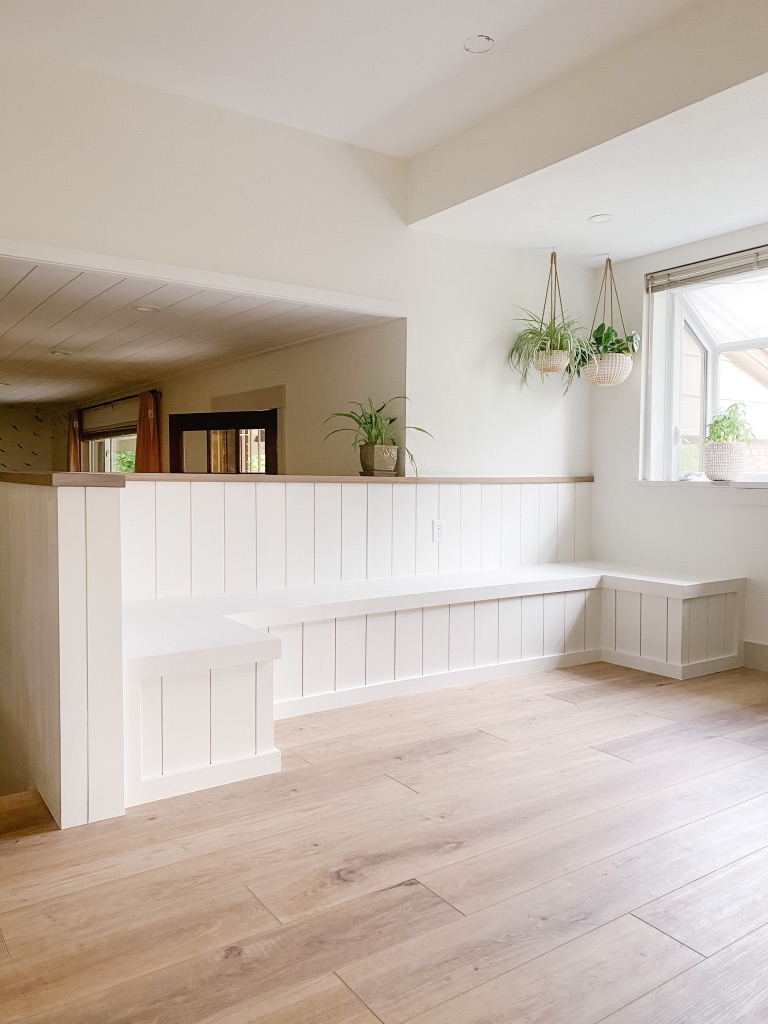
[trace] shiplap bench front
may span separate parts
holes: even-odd
[[[226,689],[218,674],[227,666],[253,665],[256,673],[256,695],[265,722],[268,668],[274,657],[274,715],[284,717],[412,692],[603,660],[681,680],[742,665],[741,628],[744,580],[676,579],[591,563],[556,564],[344,582],[248,592],[128,602],[124,605],[128,635],[137,639],[127,648],[134,729],[141,734],[140,786],[151,780],[159,790],[158,771],[167,760],[155,720],[162,711],[162,728],[188,734],[190,715],[204,737],[205,714],[192,715],[187,700],[191,687],[202,706],[210,692],[210,751],[213,759],[215,722],[224,726],[227,715],[214,713],[215,694]],[[243,712],[230,702],[231,721],[242,726]],[[257,746],[254,757],[274,756]],[[252,682],[238,684],[250,695]]]

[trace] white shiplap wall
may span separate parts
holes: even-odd
[[[579,560],[590,557],[591,483],[422,483],[195,481],[127,481],[122,497],[123,599],[129,600],[238,592],[331,582]],[[445,539],[440,545],[432,542],[432,520],[445,521]]]

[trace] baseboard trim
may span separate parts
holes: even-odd
[[[126,781],[126,807],[137,806],[158,800],[204,790],[235,782],[280,772],[281,768],[281,750],[274,750],[237,760],[180,771],[138,781]]]
[[[757,642],[744,641],[743,645],[744,653],[743,663],[745,667],[756,669],[763,671],[768,671],[768,644],[757,643]]]
[[[743,662],[740,656],[734,655],[711,659],[706,661],[679,665],[610,650],[602,650],[600,659],[608,663],[647,672],[674,680],[687,680],[742,667]],[[766,647],[766,666],[768,669],[768,647]]]
[[[387,698],[457,686],[561,668],[593,663],[600,660],[601,651],[597,650],[536,658],[482,667],[477,667],[426,676],[422,676],[304,697],[276,703],[274,707],[275,720],[294,717],[310,713],[367,703]]]

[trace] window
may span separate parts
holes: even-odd
[[[136,442],[137,437],[136,433],[113,436],[91,438],[83,442],[87,447],[87,459],[85,468],[91,472],[107,472],[130,473],[135,472]]]
[[[173,415],[169,417],[170,470],[179,473],[277,474],[277,410],[258,412],[216,413]]]
[[[647,479],[697,479],[701,474],[706,425],[716,411],[736,402],[743,402],[756,437],[748,449],[748,478],[768,480],[768,247],[648,276],[650,307],[650,341],[646,380],[646,420],[643,476]]]

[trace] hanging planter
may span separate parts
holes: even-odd
[[[632,356],[637,352],[640,338],[636,331],[627,332],[625,326],[611,261],[610,256],[606,261],[589,338],[589,351],[583,355],[576,372],[579,376],[583,370],[585,378],[594,386],[611,386],[622,383],[629,377],[633,366]],[[621,327],[620,331],[614,326],[616,314]],[[602,321],[595,325],[602,311]]]
[[[509,353],[508,360],[511,367],[520,373],[523,385],[528,382],[528,376],[532,368],[542,374],[559,373],[564,375],[567,391],[575,372],[575,368],[587,344],[583,336],[583,327],[579,321],[565,315],[560,287],[557,263],[557,254],[553,251],[550,258],[549,272],[541,316],[524,309],[526,316],[520,320],[524,325]]]

